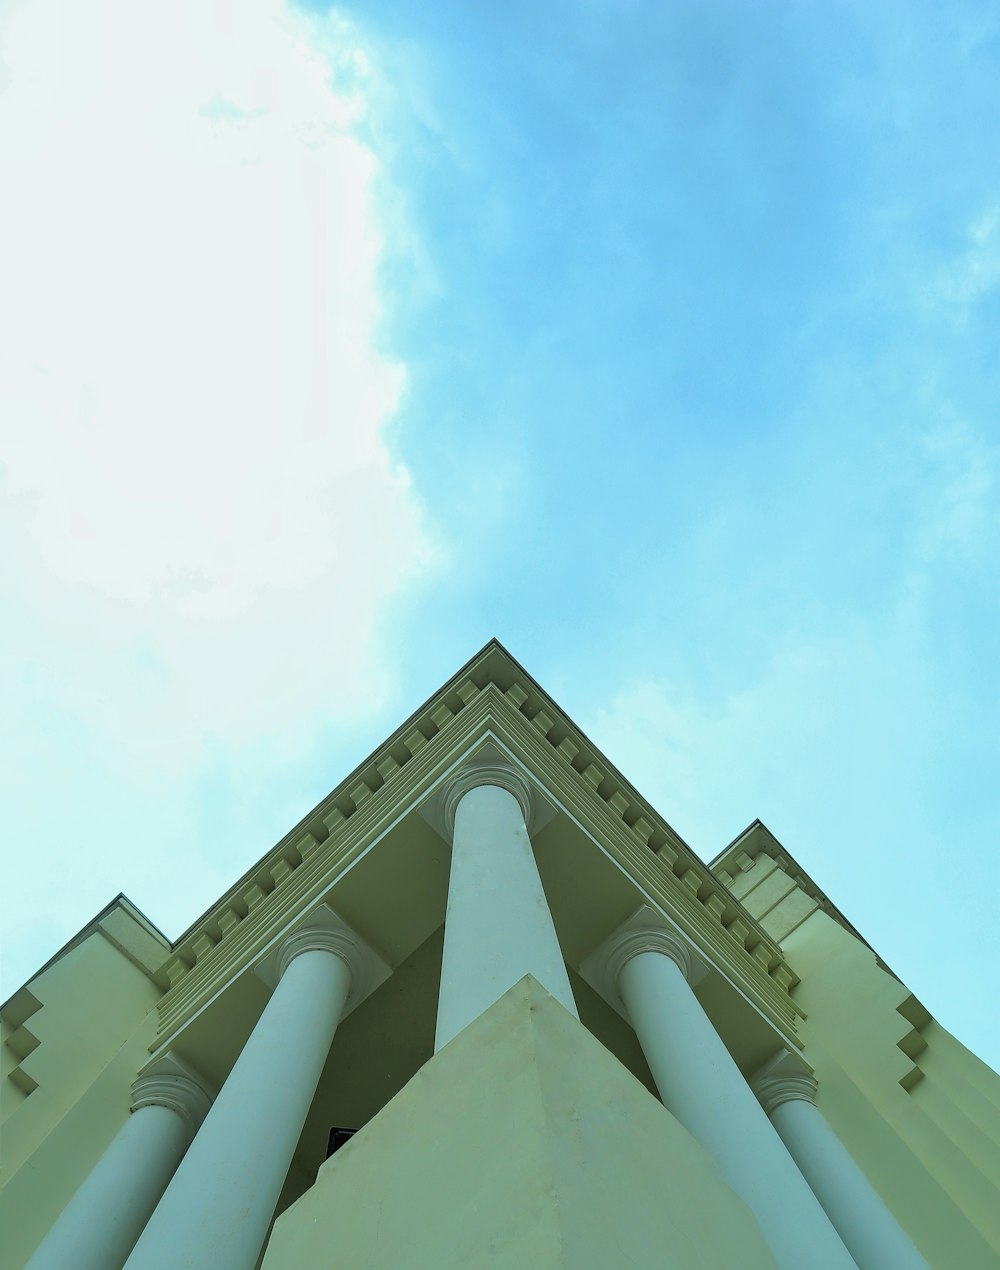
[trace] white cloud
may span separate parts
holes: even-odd
[[[124,598],[144,599],[166,586],[180,613],[223,617],[245,609],[262,586],[299,587],[353,558],[352,524],[408,507],[405,477],[391,467],[379,430],[397,400],[402,372],[372,352],[378,242],[370,203],[374,158],[346,129],[359,103],[333,89],[308,27],[265,0],[233,11],[231,30],[204,4],[168,7],[152,28],[144,5],[108,3],[96,23],[91,7],[32,3],[9,18],[9,81],[0,128],[7,192],[3,216],[5,451],[12,491],[35,495],[33,530],[51,571]]]
[[[136,799],[193,800],[207,749],[253,752],[257,767],[307,749],[320,726],[359,713],[383,688],[375,641],[385,607],[434,563],[434,553],[419,500],[384,434],[404,384],[404,370],[378,350],[380,232],[374,189],[378,159],[357,135],[373,73],[351,27],[339,18],[310,19],[277,0],[150,5],[129,0],[29,0],[1,11],[0,122],[0,448],[7,618],[7,719],[11,748],[6,765],[8,823],[17,837],[36,813],[28,804],[49,790],[49,826],[79,826],[74,858],[127,872],[130,855],[122,823]],[[198,861],[199,891],[216,884],[208,847],[185,840],[195,827],[190,813],[163,808],[164,825],[148,837],[147,868],[174,833],[175,873]],[[58,832],[48,834],[55,879],[49,905],[73,922],[83,901],[60,891],[57,874],[70,855]]]

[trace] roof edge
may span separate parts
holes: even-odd
[[[119,892],[112,900],[82,927],[36,971],[27,978],[0,1006],[0,1011],[7,1009],[18,993],[30,985],[55,964],[98,931],[121,953],[152,981],[163,959],[162,952],[169,952],[173,946],[168,938],[123,892]],[[163,951],[158,955],[154,951],[158,948]]]

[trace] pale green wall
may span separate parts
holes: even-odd
[[[529,976],[443,1048],[357,1136],[322,1167],[315,1185],[277,1221],[263,1262],[264,1270],[362,1266],[423,1270],[481,1266],[539,1270],[558,1267],[658,1266],[665,1270],[739,1266],[743,1270],[775,1266],[749,1210],[724,1183],[708,1155],[625,1068]]]
[[[24,1070],[23,1063],[38,1045],[38,1039],[31,1029],[32,1018],[40,1008],[40,1004],[27,987],[23,987],[8,1004],[0,1018],[0,1125],[4,1122],[34,1089],[35,1083],[29,1072]]]
[[[975,1270],[1000,1262],[1000,1079],[927,1015],[904,985],[880,966],[871,950],[824,910],[770,857],[761,853],[751,868],[735,876],[730,889],[781,944],[801,982],[792,995],[807,1016],[799,1026],[806,1059],[814,1066],[819,1083],[818,1105],[834,1129],[932,1266],[947,1270]]]
[[[146,1059],[155,1034],[155,1005],[161,990],[96,928],[30,982],[30,991],[40,1004],[27,1023],[39,1044],[19,1065],[37,1086],[26,1098],[7,1077],[3,1082],[4,1119],[0,1141],[0,1226],[3,1230],[5,1266],[20,1267],[128,1116],[130,1085]]]
[[[351,1241],[351,1264],[413,1265],[622,1265],[621,1247],[640,1265],[771,1265],[751,1216],[719,1178],[709,1159],[625,1067],[649,1079],[633,1034],[622,1022],[594,1000],[581,1000],[581,1013],[614,1054],[537,989],[521,985],[418,1071],[276,1224],[266,1270],[332,1265],[330,1249]],[[798,1030],[819,1081],[819,1108],[932,1266],[944,1270],[975,1270],[1000,1262],[1000,1079],[935,1022],[864,944],[822,908],[805,883],[764,853],[731,880],[732,892],[781,945],[800,982],[792,994],[805,1015]],[[19,1267],[128,1116],[130,1086],[154,1041],[158,989],[150,974],[162,946],[142,923],[117,905],[14,997],[4,1023],[0,1204],[5,1266]],[[321,1090],[306,1128],[320,1145],[331,1123],[364,1123]],[[357,1060],[338,1046],[331,1055],[331,1088],[341,1088]],[[364,1021],[360,1012],[342,1028],[344,1045]],[[297,1173],[290,1194],[309,1182]]]

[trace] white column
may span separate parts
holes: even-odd
[[[311,928],[291,934],[280,952],[278,985],[201,1128],[127,1262],[127,1270],[254,1270],[288,1169],[360,961],[360,943],[344,929]]]
[[[120,1270],[208,1109],[212,1098],[204,1084],[178,1057],[171,1052],[132,1085],[132,1113],[29,1259],[25,1270]]]
[[[530,785],[516,769],[505,764],[471,766],[457,773],[445,794],[444,809],[453,840],[435,1045],[437,1051],[529,972],[574,1015],[578,1014],[564,961],[537,869],[528,832],[531,804]]]
[[[665,1106],[712,1155],[728,1185],[748,1204],[781,1270],[854,1270],[854,1262],[768,1120],[688,984],[693,962],[684,939],[667,927],[652,926],[626,929],[608,948],[610,975],[617,986]]]
[[[766,1113],[861,1270],[928,1270],[928,1266],[816,1106],[817,1081],[792,1054],[785,1052],[766,1064],[751,1083]]]

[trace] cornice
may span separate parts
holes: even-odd
[[[169,989],[160,1004],[160,1043],[165,1043],[240,970],[257,959],[276,932],[317,901],[487,731],[518,753],[538,780],[632,877],[650,902],[670,916],[698,948],[788,1036],[793,1033],[796,1010],[787,993],[797,980],[777,946],[672,830],[602,757],[551,703],[513,678],[505,690],[491,679],[481,685],[471,678],[450,684],[415,717],[417,722],[401,737],[402,729],[373,755],[347,793],[345,781],[288,836],[245,877],[240,896],[231,891],[193,930],[163,970]]]

